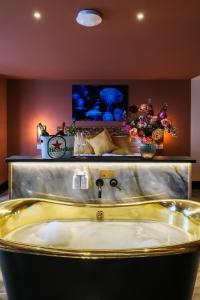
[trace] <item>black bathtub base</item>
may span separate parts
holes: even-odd
[[[1,267],[8,296],[8,300],[191,300],[198,267],[199,259],[198,252],[184,254],[154,257],[115,259],[81,259],[44,256],[2,251],[0,253]]]

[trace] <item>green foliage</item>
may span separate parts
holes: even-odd
[[[77,131],[77,128],[74,121],[68,129],[68,134],[73,135],[75,135]]]

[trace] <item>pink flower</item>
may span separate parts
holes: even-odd
[[[153,141],[152,137],[147,137],[145,136],[141,138],[142,143],[145,144],[152,144],[153,142]]]
[[[161,120],[161,125],[162,123],[163,127],[167,128],[168,127],[171,125],[171,121],[165,118],[166,119]]]
[[[151,121],[154,122],[156,122],[158,120],[158,116],[154,115],[154,117],[153,115]]]
[[[137,128],[131,128],[133,129],[129,130],[129,135],[130,133],[131,137],[134,137],[138,135],[138,131]]]
[[[147,138],[148,137],[144,136],[141,138],[142,143],[145,144],[147,143]]]

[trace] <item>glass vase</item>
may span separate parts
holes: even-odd
[[[143,144],[145,143],[141,144],[140,148],[141,154],[142,157],[146,159],[150,159],[153,158],[153,157],[156,153],[156,144],[152,143],[153,144]]]
[[[141,152],[140,148],[142,143],[141,144],[141,140],[137,137],[131,137],[130,142],[131,151],[134,156],[141,156]]]

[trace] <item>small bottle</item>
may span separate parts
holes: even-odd
[[[72,185],[72,189],[81,189],[81,176],[78,171],[75,171],[74,176],[73,174]]]
[[[49,136],[49,132],[48,134],[47,129],[45,125],[42,125],[42,123],[39,123],[38,126],[41,132],[41,136]]]
[[[88,189],[89,187],[89,180],[87,172],[88,171],[84,171],[81,176],[81,189]]]

